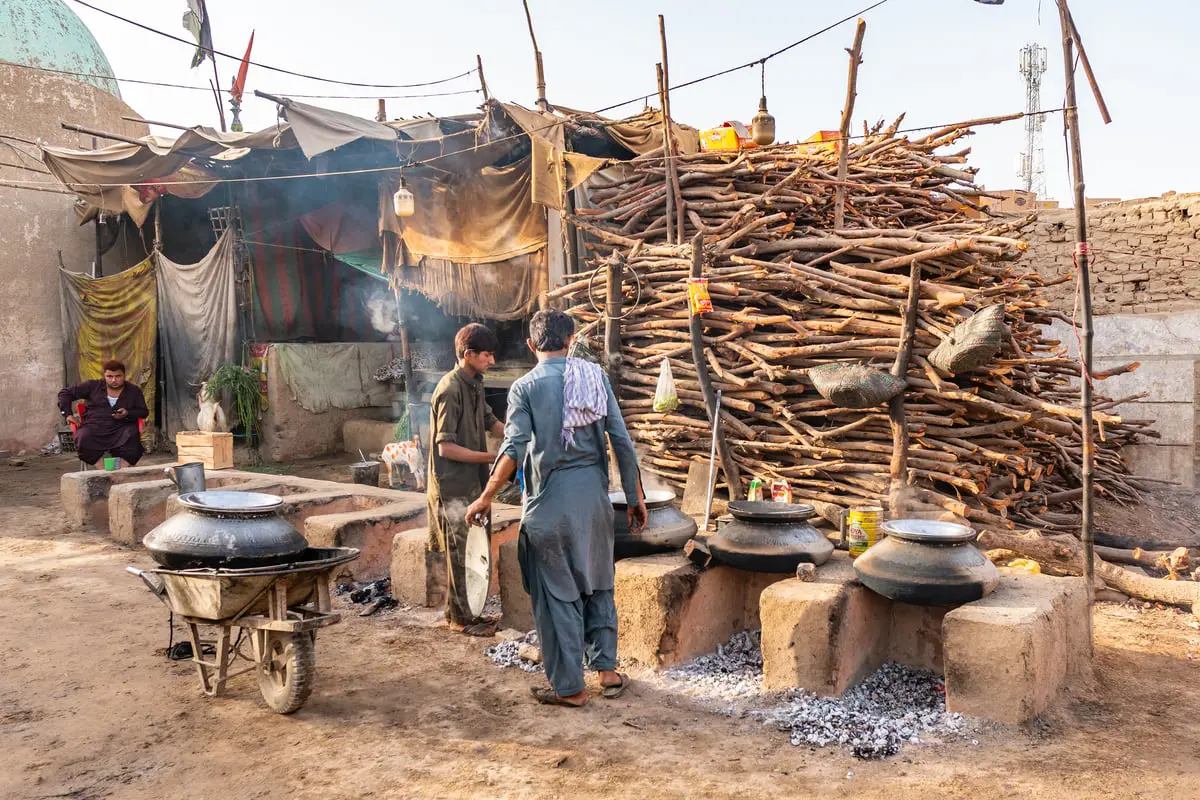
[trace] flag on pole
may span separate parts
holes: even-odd
[[[254,41],[254,32],[253,30],[246,51],[230,90],[231,96],[240,102],[245,88],[249,61]]]
[[[211,58],[213,48],[210,23],[204,0],[187,0],[188,11],[183,15],[183,27],[190,32],[197,42],[197,49],[190,64],[192,68],[199,66],[207,58]]]

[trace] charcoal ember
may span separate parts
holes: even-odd
[[[530,655],[535,650],[540,654],[538,647],[538,638],[535,631],[531,631],[520,638],[500,642],[487,648],[484,652],[486,657],[494,663],[498,668],[517,668],[528,673],[541,673],[545,671],[542,665],[522,657],[522,651]]]

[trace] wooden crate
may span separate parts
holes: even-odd
[[[206,470],[219,470],[233,467],[233,435],[229,433],[212,433],[192,431],[176,433],[177,454],[179,463],[202,461]]]

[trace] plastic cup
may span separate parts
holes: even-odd
[[[114,471],[118,469],[119,459],[115,457],[104,457],[104,471]]]

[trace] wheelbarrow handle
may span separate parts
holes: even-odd
[[[124,571],[140,578],[150,591],[165,604],[167,603],[166,588],[161,579],[154,575],[132,566],[127,566]]]

